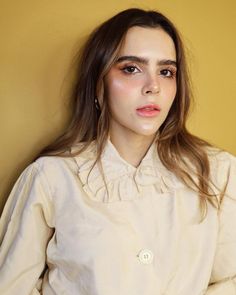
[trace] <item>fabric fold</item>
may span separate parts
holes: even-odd
[[[75,160],[78,166],[78,175],[83,184],[84,189],[91,199],[102,202],[113,202],[123,200],[131,200],[142,197],[141,196],[140,192],[142,192],[143,188],[152,186],[158,194],[170,192],[175,190],[178,183],[180,187],[180,183],[176,180],[174,175],[164,167],[159,158],[156,149],[156,143],[152,144],[140,164],[137,168],[126,162],[119,154],[109,139],[101,157],[101,161],[95,164],[95,143],[91,144],[89,148],[79,155],[74,157]],[[113,170],[113,164],[117,168]]]

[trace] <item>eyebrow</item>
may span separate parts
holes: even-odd
[[[116,63],[120,63],[124,61],[131,61],[140,63],[146,65],[148,64],[148,59],[136,56],[120,56],[116,61]],[[177,62],[174,60],[166,59],[162,59],[164,60],[159,60],[157,63],[157,65],[172,65],[176,67],[177,67]]]

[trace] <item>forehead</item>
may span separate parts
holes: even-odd
[[[171,59],[176,60],[176,52],[174,43],[170,36],[161,28],[145,28],[137,26],[130,28],[127,32],[118,54],[119,56],[126,55],[135,55],[149,58],[166,59]]]

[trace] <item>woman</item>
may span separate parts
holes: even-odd
[[[40,155],[22,174],[12,190],[1,219],[0,294],[45,294],[114,295],[127,294],[164,295],[236,294],[236,229],[235,225],[236,207],[236,158],[226,152],[220,151],[188,132],[185,126],[191,98],[183,46],[177,30],[167,18],[158,12],[129,9],[118,14],[104,23],[93,32],[82,51],[71,123],[63,135],[54,143],[43,151]]]

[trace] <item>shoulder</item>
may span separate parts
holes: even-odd
[[[211,146],[213,147],[207,147],[206,150],[210,160],[222,162],[229,161],[235,161],[236,159],[235,155],[232,154],[225,150],[215,147]]]
[[[75,169],[75,165],[74,162],[73,157],[53,156],[44,156],[40,157],[31,164],[35,166],[36,166],[37,170],[42,173],[43,173],[54,172],[52,173],[60,172],[68,170],[72,170]]]
[[[216,148],[208,148],[208,150],[207,150],[210,166],[210,174],[213,181],[213,183],[215,183],[218,188],[222,189],[226,188],[226,189],[230,195],[234,198],[236,198],[236,157],[232,154],[226,151]]]
[[[77,145],[74,146],[67,152],[61,156],[45,156],[39,157],[36,161],[31,164],[32,166],[36,167],[39,175],[46,180],[53,189],[60,188],[64,186],[72,185],[77,178],[83,166],[91,166],[92,161],[91,161],[94,157],[93,149],[91,149],[91,146],[82,152],[80,152],[81,146]]]
[[[35,166],[37,170],[39,175],[46,178],[52,182],[53,181],[58,181],[58,179],[64,178],[69,176],[75,173],[78,169],[73,157],[52,156],[44,156],[39,158],[34,162],[31,165]]]
[[[222,150],[218,148],[213,147],[209,147],[208,149],[207,147],[207,153],[211,169],[212,170],[216,169],[218,171],[220,168],[221,172],[226,171],[233,168],[234,170],[236,166],[236,157],[232,154],[224,150]]]
[[[22,175],[24,175],[27,180],[32,179],[34,183],[41,183],[43,189],[49,191],[50,195],[54,195],[55,191],[58,191],[63,186],[67,185],[69,179],[74,179],[74,175],[76,174],[77,168],[72,157],[48,156],[42,156],[37,159],[33,162],[23,171]]]

